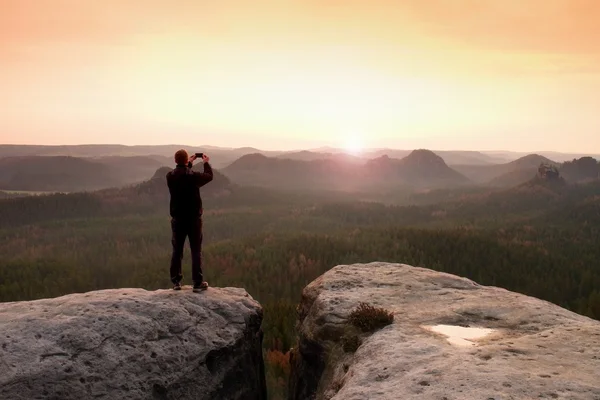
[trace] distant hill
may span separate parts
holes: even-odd
[[[412,187],[423,188],[436,188],[457,186],[467,184],[470,180],[448,166],[441,157],[429,150],[415,150],[405,157],[399,160],[384,156],[371,160],[366,163],[365,170],[371,175],[371,179],[376,179],[380,178],[391,184],[395,181]]]
[[[19,157],[9,157],[0,159],[0,189],[9,190],[34,191],[68,192],[96,190],[127,185],[145,180],[154,173],[156,169],[166,164],[152,157],[138,156],[121,157],[117,156],[94,158],[83,158],[67,156],[23,156]]]
[[[560,169],[561,174],[568,182],[586,182],[600,179],[600,165],[597,160],[591,157],[582,157],[582,158],[569,161],[563,163]]]
[[[406,157],[400,160],[399,164],[401,168],[401,179],[414,185],[421,186],[450,186],[468,183],[469,181],[466,177],[448,166],[442,157],[433,152],[428,150],[420,149],[412,152]]]
[[[321,159],[317,158],[310,161],[289,159],[282,156],[274,158],[258,154],[245,155],[222,171],[236,183],[242,185],[259,186],[290,190],[333,190],[352,191],[374,189],[386,189],[396,186],[404,185],[414,187],[433,187],[459,185],[467,183],[468,179],[452,169],[436,154],[427,150],[417,150],[400,160],[382,156],[365,162],[359,158],[343,154],[333,154]]]
[[[244,155],[254,153],[259,153],[271,156],[278,156],[283,151],[263,151],[248,147],[238,148],[225,148],[213,146],[195,146],[175,144],[173,145],[159,145],[155,146],[145,145],[134,146],[118,145],[83,145],[61,146],[21,145],[0,145],[0,158],[7,157],[38,156],[67,156],[80,158],[129,157],[138,156],[154,158],[164,163],[163,156],[171,160],[176,151],[183,148],[190,152],[205,152],[211,156],[211,164],[218,168],[222,168]]]
[[[44,157],[32,156],[30,157],[13,157],[0,159],[0,189],[9,190],[38,191],[62,191],[66,192],[98,189],[114,185],[119,179],[111,168],[106,165],[80,158],[60,156],[54,157]]]
[[[145,157],[147,157],[153,159],[157,161],[162,165],[166,166],[170,166],[174,165],[174,155],[169,156],[155,155],[149,155]]]
[[[454,165],[453,168],[474,182],[480,184],[487,184],[497,187],[509,187],[518,185],[531,179],[536,175],[539,165],[545,163],[556,166],[560,165],[559,164],[547,158],[537,154],[531,154],[513,161],[502,164],[482,166],[466,165]]]
[[[151,180],[164,179],[162,180],[166,179],[166,175],[171,171],[173,170],[173,168],[167,167],[162,167],[158,169],[150,179]]]
[[[539,155],[530,155],[509,163],[514,169],[510,172],[504,174],[494,179],[490,182],[491,185],[504,187],[515,186],[530,180],[536,175],[537,167],[542,163],[558,167],[561,177],[569,183],[584,183],[600,179],[600,165],[597,160],[591,157],[584,157],[560,164]]]
[[[543,156],[538,154],[530,154],[513,161],[505,165],[509,166],[512,170],[528,168],[533,168],[537,169],[541,163],[548,164],[558,166],[558,163]]]
[[[276,157],[282,159],[287,159],[303,161],[309,161],[322,160],[330,158],[334,155],[331,153],[317,152],[304,150],[303,151],[293,152],[286,152],[281,154]]]
[[[236,151],[236,152],[249,154],[256,153],[261,153],[261,150],[257,149],[258,148],[251,147],[245,146],[247,147],[242,147],[230,149],[232,151]],[[214,148],[210,150],[218,150],[218,148]]]
[[[363,156],[369,159],[378,159],[383,157],[393,159],[400,159],[404,158],[410,154],[413,150],[408,150],[386,149],[379,149],[379,150],[367,152]]]
[[[345,184],[355,185],[349,181],[353,169],[351,165],[346,165],[342,162],[337,165],[338,161],[326,158],[308,161],[285,158],[268,157],[261,154],[250,154],[242,157],[223,169],[223,173],[228,176],[237,184],[245,186],[256,186],[273,188],[285,190],[311,190],[348,188]],[[342,173],[345,168],[347,173]]]
[[[484,154],[504,161],[498,163],[505,163],[519,159],[530,154],[537,154],[560,163],[583,157],[590,156],[596,158],[600,158],[600,154],[578,153],[568,153],[553,151],[535,151],[527,152],[505,151],[480,151]]]
[[[176,151],[183,148],[191,152],[206,152],[211,156],[212,164],[218,168],[223,168],[244,155],[258,153],[271,157],[275,157],[286,154],[291,155],[285,158],[303,159],[304,156],[314,157],[304,153],[324,154],[336,154],[345,153],[345,149],[330,147],[323,147],[315,149],[300,149],[289,151],[271,151],[250,147],[223,147],[208,145],[188,145],[182,144],[160,145],[139,145],[135,146],[94,144],[88,145],[73,145],[55,146],[33,145],[0,145],[0,158],[20,156],[57,156],[88,157],[128,156],[167,157],[170,161]],[[511,151],[474,151],[452,150],[431,150],[444,159],[449,166],[462,165],[478,165],[501,164],[518,159],[527,154]],[[392,158],[401,159],[410,154],[411,150],[383,148],[365,149],[360,157],[364,159],[371,159],[386,155]],[[559,162],[568,161],[578,158],[589,156],[600,159],[600,154],[572,154],[556,152],[538,152],[536,153]]]
[[[543,156],[535,154],[531,154],[508,163],[505,166],[508,171],[494,178],[487,183],[490,185],[500,187],[511,187],[520,185],[531,180],[536,176],[539,165],[544,164],[558,166],[559,164]]]
[[[500,158],[488,155],[475,151],[447,151],[433,150],[434,153],[442,158],[448,166],[457,165],[490,165],[502,163],[504,160]],[[386,155],[392,158],[402,159],[409,155],[413,151],[407,150],[381,149],[372,152],[368,152],[365,157],[375,158]]]
[[[237,184],[247,186],[257,186],[285,190],[352,190],[360,186],[356,174],[362,162],[345,156],[338,156],[310,161],[306,161],[283,158],[268,157],[260,154],[251,154],[242,157],[222,170],[224,174],[228,176]]]
[[[113,174],[120,177],[119,181],[115,182],[117,185],[134,183],[143,181],[153,174],[156,169],[165,166],[169,166],[174,163],[165,157],[156,156],[152,157],[148,156],[109,156],[89,159],[90,160],[104,165],[113,171]]]
[[[596,159],[600,159],[600,154],[592,154],[572,153],[550,152],[539,152],[538,154],[542,155],[555,161],[563,163],[564,162],[582,158],[591,157]]]

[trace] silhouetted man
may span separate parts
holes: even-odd
[[[206,289],[209,285],[203,279],[201,247],[202,243],[202,221],[203,207],[199,188],[212,181],[213,175],[208,156],[203,155],[202,160],[204,164],[204,172],[196,172],[192,170],[193,162],[197,159],[196,155],[189,156],[185,150],[180,150],[175,153],[176,168],[168,173],[166,177],[170,195],[170,209],[172,232],[172,244],[173,248],[170,269],[170,275],[174,290],[181,290],[181,282],[183,277],[182,268],[182,262],[185,240],[189,238],[192,262],[192,271],[193,291],[197,292]]]

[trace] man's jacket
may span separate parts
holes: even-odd
[[[166,175],[167,183],[170,193],[170,214],[173,219],[182,219],[197,218],[201,216],[203,211],[202,201],[199,188],[213,180],[213,172],[211,167],[208,163],[204,163],[204,172],[197,172],[192,170],[192,162],[187,165],[177,165],[175,169],[171,171]]]

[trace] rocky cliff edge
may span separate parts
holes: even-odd
[[[289,398],[294,400],[321,399],[350,400],[367,399],[476,400],[567,399],[600,400],[600,322],[576,314],[544,301],[498,288],[481,286],[470,280],[447,274],[401,264],[371,263],[337,266],[306,287],[298,311],[299,346],[292,353],[292,373]],[[372,331],[366,332],[348,321],[361,302],[393,314],[393,320]]]
[[[0,398],[9,400],[26,399],[239,399],[266,399],[261,343],[262,307],[241,288],[210,288],[202,293],[194,293],[187,287],[179,292],[168,290],[147,291],[140,289],[105,290],[27,302],[0,303]]]

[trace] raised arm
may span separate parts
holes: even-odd
[[[209,163],[209,157],[205,155],[203,157],[204,166],[203,164],[204,172],[198,172],[194,171],[193,173],[197,187],[201,187],[205,185],[213,180],[213,173],[212,168]]]

